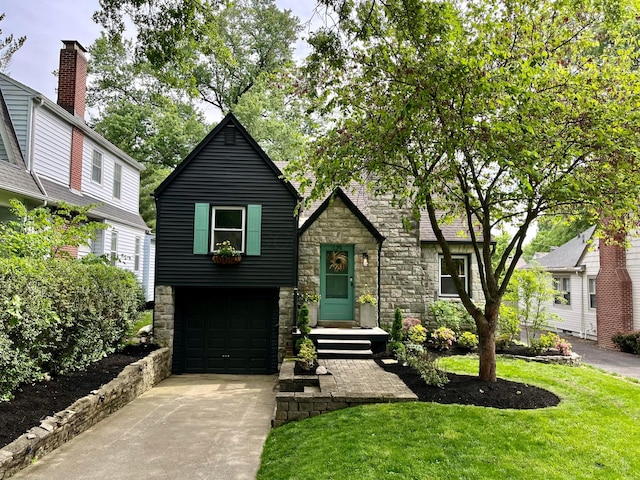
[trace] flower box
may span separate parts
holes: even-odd
[[[242,258],[241,256],[230,256],[214,255],[212,258],[213,262],[217,264],[224,265],[232,265],[237,264],[241,262]]]

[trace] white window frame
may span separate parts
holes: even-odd
[[[122,165],[116,162],[114,163],[113,178],[113,185],[112,194],[115,199],[121,199],[122,187],[122,175],[123,169]]]
[[[115,266],[118,260],[118,233],[116,230],[112,230],[111,234],[110,245],[110,257],[109,255],[111,265]]]
[[[138,272],[140,268],[141,243],[141,238],[139,237],[135,237],[134,262],[134,271]]]
[[[567,276],[558,276],[554,278],[554,285],[556,290],[560,293],[559,297],[554,300],[554,305],[558,305],[571,306],[571,277]],[[564,301],[560,300],[560,298],[564,298]]]
[[[226,231],[241,232],[241,248],[236,250],[240,253],[245,253],[246,237],[246,207],[228,206],[212,206],[210,214],[210,235],[211,242],[210,249],[213,253],[217,252],[215,237],[216,230],[219,231]],[[240,229],[224,228],[220,228],[216,229],[216,224],[215,220],[217,211],[228,211],[230,210],[242,212],[242,225]]]
[[[596,283],[596,277],[588,277],[587,281],[588,283],[588,308],[594,310],[597,308]]]
[[[102,152],[98,150],[94,149],[92,156],[92,161],[91,178],[92,182],[102,185],[103,175],[104,156]],[[96,180],[96,176],[98,177]]]
[[[457,298],[459,297],[458,293],[448,293],[442,291],[442,278],[452,278],[451,275],[444,275],[442,272],[442,267],[444,260],[444,255],[439,253],[438,258],[438,295],[441,297]],[[454,254],[451,259],[464,261],[464,273],[461,279],[465,285],[465,289],[470,296],[471,294],[470,290],[469,265],[469,256],[462,254]]]

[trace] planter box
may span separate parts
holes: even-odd
[[[373,304],[369,303],[365,303],[360,305],[360,328],[374,328],[378,326],[377,319],[377,309]]]

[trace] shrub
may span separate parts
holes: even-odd
[[[304,338],[299,341],[298,346],[298,354],[296,358],[296,362],[305,370],[311,370],[315,364],[317,357],[317,351],[314,344],[312,340],[308,338]]]
[[[457,336],[464,331],[469,331],[476,334],[476,327],[475,322],[462,303],[458,302],[446,301],[442,300],[429,303],[429,308],[433,317],[436,328],[445,327],[453,330]]]
[[[512,342],[512,338],[510,334],[502,333],[498,335],[495,341],[497,350],[503,350],[507,348]]]
[[[118,268],[102,264],[84,264],[75,260],[14,258],[0,260],[0,398],[6,399],[10,397],[12,389],[22,382],[39,380],[45,372],[58,373],[83,369],[90,363],[116,350],[141,308],[144,295],[133,274]]]
[[[403,338],[407,338],[406,337],[410,328],[414,326],[421,325],[422,325],[421,321],[417,318],[411,317],[409,317],[403,320],[402,321],[402,332]]]
[[[462,333],[458,339],[458,345],[464,348],[471,350],[475,350],[479,344],[479,340],[477,335],[473,333],[467,331]]]
[[[402,322],[403,318],[402,315],[402,311],[398,308],[395,309],[394,319],[390,334],[390,340],[399,342],[403,339],[402,330]]]
[[[402,342],[396,341],[392,341],[388,343],[387,347],[387,351],[391,354],[398,358],[398,356],[403,354],[403,353],[407,351],[405,346]]]
[[[311,331],[309,324],[310,323],[309,316],[309,309],[306,303],[300,308],[297,323],[298,328],[303,338],[307,338]]]
[[[426,341],[427,337],[427,333],[425,328],[421,325],[415,325],[410,327],[407,333],[407,339],[410,343],[417,344],[422,344]]]
[[[498,327],[499,337],[505,342],[505,346],[511,343],[511,342],[520,340],[521,329],[520,324],[520,320],[517,309],[512,306],[505,303],[502,303],[500,307],[498,322]]]
[[[540,338],[538,339],[531,340],[530,346],[531,350],[537,353],[542,353],[552,348],[556,348],[556,347],[560,341],[560,339],[558,335],[549,331],[548,333],[540,335]]]
[[[560,352],[560,354],[564,356],[568,356],[571,354],[572,350],[572,344],[567,341],[564,339],[559,339],[558,344],[557,342],[556,347]]]
[[[613,343],[623,352],[629,353],[640,354],[640,331],[636,332],[625,332],[627,333],[620,332],[613,336],[612,339]]]
[[[416,355],[410,355],[407,359],[407,364],[418,372],[427,385],[442,387],[449,381],[447,375],[437,367],[437,363],[436,360],[432,359],[427,352],[423,352]]]
[[[431,334],[431,341],[436,348],[440,350],[446,350],[450,348],[456,340],[455,333],[451,329],[444,327],[440,327]]]

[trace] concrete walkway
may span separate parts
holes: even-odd
[[[572,345],[572,350],[582,356],[582,362],[597,367],[610,372],[638,379],[640,380],[640,356],[599,347],[594,341],[580,339],[573,337],[567,337],[567,339]]]
[[[255,479],[264,442],[270,429],[270,423],[275,405],[276,376],[208,375],[173,375],[112,415],[16,475],[12,479],[47,480],[141,480],[209,479],[242,480]]]

